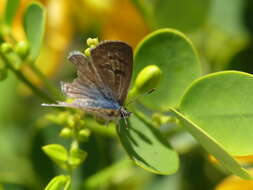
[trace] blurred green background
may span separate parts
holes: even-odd
[[[69,50],[84,50],[87,37],[97,37],[101,40],[110,39],[119,39],[127,42],[134,48],[141,40],[145,36],[156,29],[167,27],[177,29],[185,33],[193,42],[199,54],[202,68],[206,73],[230,69],[253,73],[253,0],[77,0],[73,1],[65,0],[41,0],[40,2],[47,8],[46,31],[41,51],[36,64],[41,70],[59,88],[59,81],[71,81],[75,76],[75,70],[66,60]],[[6,80],[0,82],[0,180],[1,188],[9,190],[41,189],[56,175],[62,173],[41,150],[41,146],[52,143],[59,143],[68,145],[68,141],[58,137],[60,127],[54,124],[48,123],[43,119],[48,110],[40,106],[42,101],[31,93],[29,89],[16,79],[10,71]],[[160,176],[149,173],[140,168],[133,166],[128,162],[124,162],[116,168],[111,168],[111,173],[105,183],[101,178],[101,185],[94,189],[127,190],[222,190],[246,190],[253,189],[253,182],[240,180],[232,176],[228,176],[194,140],[191,136],[184,131],[180,131],[170,139],[171,143],[180,154],[181,165],[179,170],[176,174],[169,176]],[[87,160],[75,175],[78,186],[110,166],[116,160],[126,154],[116,138],[109,135],[104,135],[94,132],[88,142],[82,145],[89,155]],[[32,1],[22,0],[13,23],[13,35],[18,40],[24,40],[24,32],[22,28],[22,16],[26,6]],[[22,69],[26,76],[30,79],[40,88],[47,91],[41,82],[27,67],[23,66]],[[0,0],[0,19],[2,19],[5,6],[7,0]],[[250,164],[253,160],[250,156],[246,158],[239,158],[242,162],[247,160]]]

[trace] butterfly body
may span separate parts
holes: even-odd
[[[127,117],[131,114],[123,106],[127,94],[131,79],[132,71],[133,57],[132,48],[126,43],[119,41],[104,41],[99,44],[95,48],[91,49],[91,56],[88,57],[81,53],[82,52],[75,51],[70,54],[68,58],[77,68],[77,78],[71,83],[61,82],[61,88],[67,97],[75,99],[72,103],[63,102],[58,102],[58,104],[43,104],[47,106],[58,106],[78,108],[84,110],[84,111],[103,118],[109,121]]]

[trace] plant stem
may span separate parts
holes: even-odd
[[[34,63],[30,63],[28,64],[31,69],[41,80],[42,81],[43,81],[46,87],[55,98],[59,100],[63,100],[63,96],[61,94],[51,83],[47,78],[39,69]]]
[[[55,98],[59,100],[63,100],[64,98],[61,94],[51,83],[47,78],[38,68],[35,64],[35,61],[33,60],[29,61],[26,62],[28,62],[27,64],[34,73],[39,77],[42,82],[44,82],[44,83],[46,87]],[[11,32],[8,36],[11,39],[13,43],[17,43],[17,41],[14,36],[13,36]]]
[[[25,84],[38,96],[42,99],[46,101],[51,103],[54,102],[55,102],[52,98],[40,90],[25,77],[27,76],[23,75],[23,73],[19,70],[15,69],[5,55],[1,52],[0,51],[0,56],[5,63],[6,65],[16,76],[17,77]]]

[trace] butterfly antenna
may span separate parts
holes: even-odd
[[[126,103],[126,107],[130,104],[134,102],[142,96],[148,94],[150,94],[156,90],[157,89],[153,88],[151,89],[146,92],[144,92],[144,93],[137,96],[133,99]]]
[[[128,123],[125,117],[122,119],[124,119],[125,125],[127,129],[129,128]]]

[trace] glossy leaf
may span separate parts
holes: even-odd
[[[140,101],[145,105],[151,108],[159,110],[167,110],[169,106],[173,107],[178,105],[181,98],[187,86],[196,78],[200,76],[200,67],[198,62],[198,58],[194,49],[191,42],[181,33],[175,30],[167,29],[162,29],[156,31],[149,35],[141,42],[137,48],[134,60],[134,68],[133,79],[135,80],[139,72],[145,67],[149,65],[156,65],[161,69],[162,73],[161,79],[157,88],[155,92],[147,96],[143,96]]]
[[[141,120],[134,115],[132,115],[128,121],[129,126],[125,126],[125,122],[121,120],[121,124],[117,129],[118,134],[120,138],[122,144],[132,160],[139,166],[151,172],[159,174],[171,174],[177,171],[179,163],[178,157],[177,153],[173,150],[168,143],[159,132],[159,131]]]
[[[5,23],[6,24],[10,26],[12,25],[13,21],[15,16],[20,3],[20,0],[7,0],[6,2],[5,13],[4,17]]]
[[[50,145],[43,146],[42,149],[47,155],[61,167],[65,169],[67,166],[66,167],[66,163],[68,160],[68,153],[66,149],[62,145],[54,144],[48,144]]]
[[[70,186],[70,178],[69,176],[59,175],[61,176],[57,176],[52,179],[46,187],[45,190],[69,190]]]
[[[195,123],[188,119],[187,117],[176,110],[175,109],[171,109],[172,113],[179,119],[183,127],[185,127],[199,142],[209,153],[216,157],[216,158],[226,169],[242,178],[247,179],[251,179],[250,175],[248,174],[246,170],[242,168],[238,162],[227,152],[226,151],[218,142],[207,133],[203,130]]]
[[[23,19],[24,25],[24,27],[27,39],[29,41],[30,45],[30,55],[32,59],[34,59],[38,56],[39,52],[42,42],[44,34],[45,28],[45,9],[42,4],[36,3],[31,3],[27,8],[24,15],[24,21]]]
[[[210,136],[223,146],[226,151],[233,155],[240,156],[253,154],[253,126],[252,128],[253,118],[253,76],[246,73],[234,71],[225,71],[208,75],[197,80],[193,83],[184,96],[180,105],[179,108],[183,115],[193,122]]]

